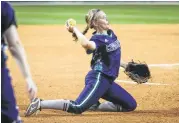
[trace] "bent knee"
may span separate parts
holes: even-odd
[[[127,111],[128,110],[129,111],[133,111],[137,108],[137,104],[136,100],[131,101],[128,105]]]
[[[124,101],[121,105],[119,102],[120,108],[119,106],[118,110],[124,112],[134,111],[136,109],[137,105],[137,103],[135,99],[125,102]]]

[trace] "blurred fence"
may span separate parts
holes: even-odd
[[[62,2],[58,1],[11,1],[10,3],[13,5],[19,5],[17,6],[23,5],[21,6],[26,5],[179,5],[179,1],[167,1],[169,2],[162,1],[164,2],[160,1],[135,1],[137,2],[133,1],[105,1],[101,2],[93,1],[89,2],[85,1],[60,1]]]

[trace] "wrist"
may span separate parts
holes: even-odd
[[[75,33],[78,31],[76,27],[72,27],[73,29],[73,33],[77,34]]]
[[[124,70],[127,66],[127,64],[123,62],[122,62],[120,66],[124,68]]]

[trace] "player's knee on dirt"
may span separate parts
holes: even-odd
[[[77,105],[77,103],[73,101],[69,101],[71,102],[67,111],[67,112],[71,113],[80,114],[83,112],[84,112],[84,110],[82,106]]]
[[[137,105],[136,101],[135,100],[134,98],[132,101],[128,102],[126,109],[128,111],[134,111],[136,109]]]

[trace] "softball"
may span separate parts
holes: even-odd
[[[76,21],[74,19],[70,18],[69,20],[68,18],[68,25],[71,26],[76,26]]]

